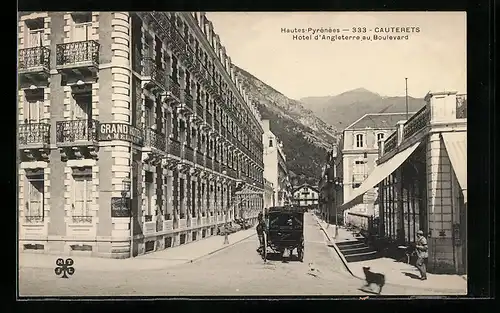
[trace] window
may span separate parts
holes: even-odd
[[[172,218],[172,206],[170,206],[168,205],[168,201],[164,201],[164,209],[166,220],[171,220]],[[163,188],[163,193],[164,199],[167,199],[168,197],[168,189],[170,184],[168,184],[168,178],[166,177],[164,177]]]
[[[145,105],[145,123],[146,129],[152,128],[150,127],[154,125],[154,118],[153,120],[154,115],[153,108],[153,104],[151,100],[147,99],[146,98]]]
[[[185,208],[182,204],[182,198],[183,200],[185,196],[184,193],[185,193],[184,188],[184,179],[180,178],[179,181],[179,200],[181,201],[180,218],[182,219],[186,218]]]
[[[386,135],[384,133],[381,133],[377,134],[377,144],[379,141],[384,139],[384,135]]]
[[[29,32],[28,46],[34,48],[32,47],[36,47],[43,46],[43,38],[44,30],[42,29],[30,29]]]
[[[271,139],[269,139],[269,147],[273,147],[273,140]]]
[[[155,37],[155,63],[156,67],[163,70],[162,55],[162,42],[160,38],[156,36]]]
[[[72,35],[72,39],[74,42],[83,41],[87,41],[91,38],[92,32],[92,17],[91,13],[86,12],[84,13],[73,14],[72,16],[74,24]]]
[[[172,80],[176,83],[178,83],[178,62],[177,58],[173,55],[172,56],[172,71],[171,76]]]
[[[146,215],[146,221],[152,216],[153,206],[152,208],[153,203],[153,199],[152,199],[154,191],[153,188],[153,173],[151,172],[146,172],[145,179],[145,185]]]
[[[92,118],[92,96],[91,91],[81,90],[74,90],[73,96],[74,100],[73,110],[72,115],[72,120],[86,120]],[[91,87],[86,87],[89,88]]]
[[[359,183],[353,183],[352,188],[353,186],[353,189],[359,188],[361,184]]]
[[[189,95],[191,95],[191,79],[190,72],[187,70],[185,70],[186,83],[185,92]]]
[[[86,167],[82,168],[73,168],[73,204],[72,213],[73,219],[78,218],[87,217],[91,217],[90,210],[91,212],[92,198],[92,167]],[[84,220],[90,222],[92,219],[86,219]]]
[[[42,18],[38,18],[34,19],[26,20],[25,24],[26,24],[27,29],[28,33],[26,36],[26,48],[32,48],[36,47],[43,46],[44,24],[44,19]]]
[[[26,90],[26,101],[23,106],[25,123],[39,123],[42,118],[43,120],[44,94],[44,90],[41,88],[33,90]]]
[[[356,147],[358,148],[362,148],[364,145],[364,136],[361,134],[357,134],[356,137]]]
[[[43,200],[44,202],[44,178],[43,171],[39,170],[40,171],[26,172],[27,178],[26,193],[28,196],[26,200],[26,210],[24,214],[27,221],[43,221],[44,209]]]
[[[146,34],[145,35],[144,45],[144,49],[146,52],[146,58],[152,59],[151,60],[152,62],[154,54],[153,43],[153,39],[150,35]],[[145,66],[149,66],[151,65],[147,65]]]

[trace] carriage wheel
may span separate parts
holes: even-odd
[[[268,246],[267,239],[267,235],[264,231],[263,236],[263,243],[262,252],[261,250],[262,257],[265,263],[267,260],[267,244]]]

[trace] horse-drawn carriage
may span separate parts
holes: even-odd
[[[260,250],[262,256],[265,261],[267,260],[268,249],[270,249],[276,253],[280,253],[284,258],[287,251],[290,257],[291,257],[296,248],[298,258],[302,263],[304,256],[304,214],[305,210],[302,208],[294,206],[284,206],[282,207],[272,207],[268,209],[266,216],[267,230],[263,235],[263,249]]]

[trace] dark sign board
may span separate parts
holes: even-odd
[[[111,217],[130,217],[130,199],[128,198],[118,197],[114,197],[112,198],[111,199]]]
[[[101,123],[99,126],[99,140],[102,141],[121,140],[131,142],[138,145],[143,145],[143,132],[137,128],[133,126],[123,123]]]

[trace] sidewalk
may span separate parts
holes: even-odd
[[[373,272],[381,273],[385,275],[387,284],[396,285],[429,290],[436,290],[458,294],[467,294],[467,284],[466,277],[459,275],[454,275],[434,274],[428,273],[426,282],[414,278],[419,276],[419,272],[415,267],[409,264],[398,262],[389,258],[380,258],[357,262],[346,262],[335,243],[350,241],[356,240],[352,233],[341,227],[338,229],[338,238],[334,239],[335,226],[331,225],[328,227],[327,223],[316,217],[318,223],[327,234],[334,247],[339,254],[353,276],[364,280],[365,276],[362,267],[370,267]]]
[[[60,256],[64,259],[71,257],[74,261],[74,266],[76,270],[108,271],[147,270],[155,270],[186,263],[194,262],[240,242],[256,234],[254,227],[246,230],[240,231],[229,235],[229,244],[224,244],[224,236],[217,235],[191,243],[184,245],[138,256],[134,258],[122,259],[117,259],[77,256]],[[21,253],[19,255],[19,268],[55,268],[55,264],[56,260],[59,256],[48,254]]]

